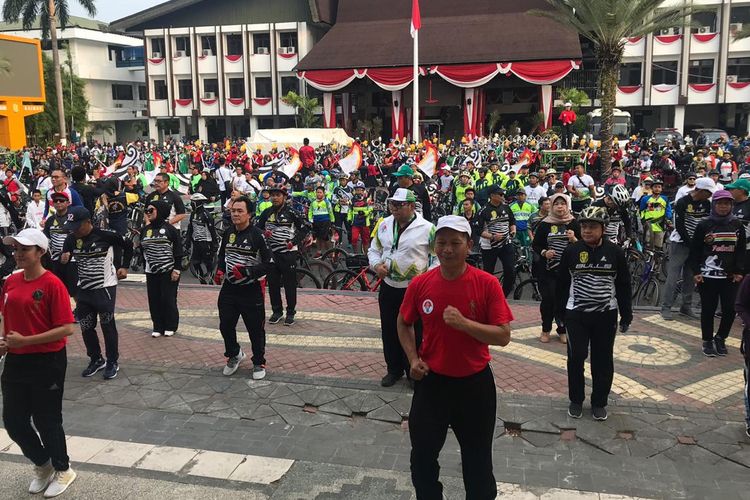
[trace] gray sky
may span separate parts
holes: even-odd
[[[165,2],[165,0],[129,0],[125,1],[117,0],[96,0],[97,12],[96,19],[101,21],[110,22]],[[87,17],[85,11],[77,0],[67,0],[72,14],[76,16]],[[1,7],[5,0],[0,0]]]

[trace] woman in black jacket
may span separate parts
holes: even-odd
[[[746,236],[742,223],[732,214],[733,198],[729,191],[721,190],[713,194],[710,215],[698,223],[691,241],[688,261],[701,297],[701,328],[703,344],[703,354],[708,357],[723,356],[727,354],[725,341],[729,334],[735,316],[734,303],[738,283],[742,278]],[[715,337],[713,331],[714,315],[720,300],[722,315],[718,330]]]
[[[555,294],[557,273],[561,255],[568,245],[580,239],[580,227],[571,212],[570,207],[571,202],[568,196],[564,194],[556,194],[551,197],[551,212],[535,226],[532,249],[540,258],[540,262],[536,267],[538,284],[541,296],[540,311],[542,322],[542,330],[540,341],[544,343],[549,343],[553,319],[557,325],[557,332],[562,343],[567,343],[567,336],[561,313],[556,307]]]
[[[177,294],[184,252],[182,240],[179,230],[167,222],[170,210],[168,203],[156,200],[148,203],[145,210],[145,217],[148,224],[144,227],[141,238],[141,245],[144,253],[148,300],[150,313],[153,325],[152,337],[173,336],[178,327],[179,315],[177,307]]]

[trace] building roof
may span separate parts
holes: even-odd
[[[126,31],[139,31],[152,28],[217,25],[274,22],[309,21],[316,23],[334,24],[338,0],[169,0],[155,6],[114,21],[110,25],[114,29]]]
[[[481,63],[567,59],[581,59],[581,49],[577,33],[551,20],[526,13],[531,9],[549,9],[545,0],[430,0],[421,2],[422,28],[419,35],[420,65]],[[338,5],[337,22],[331,29],[298,64],[297,69],[301,71],[330,69],[412,66],[412,40],[410,34],[411,2],[400,0],[341,0]]]
[[[69,16],[66,28],[72,28],[76,27],[98,31],[106,32],[110,31],[108,24],[105,22],[87,18],[74,16]],[[0,22],[0,32],[17,31],[23,31],[23,27],[22,20],[16,23],[4,23]],[[40,30],[40,22],[38,16],[31,29],[36,30]]]

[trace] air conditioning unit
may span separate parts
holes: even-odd
[[[735,35],[743,29],[743,23],[730,23],[729,28],[730,33],[731,35]]]
[[[206,92],[203,94],[203,98],[206,99],[215,99],[216,97],[215,93],[213,92]]]
[[[213,53],[211,49],[203,49],[202,54],[203,57],[213,56]]]
[[[703,34],[712,33],[712,28],[709,26],[703,26],[698,28],[698,33]]]
[[[738,80],[738,76],[736,75],[727,75],[726,77],[726,81],[729,83],[736,83]]]
[[[286,47],[280,47],[278,50],[279,53],[282,54],[288,54],[288,48]]]
[[[179,58],[186,57],[186,51],[182,50],[176,50],[174,54],[175,59],[176,58]]]
[[[114,108],[123,108],[123,104],[121,103],[114,103]]]
[[[660,30],[660,35],[664,36],[675,35],[679,34],[679,28],[668,28]]]
[[[290,54],[295,54],[296,52],[296,47],[292,46],[288,47],[286,47],[287,52],[285,53]]]
[[[258,47],[257,50],[257,54],[261,54],[268,55],[269,53],[270,52],[268,47]]]
[[[161,58],[162,56],[163,55],[159,52],[152,52],[152,58],[157,59]]]

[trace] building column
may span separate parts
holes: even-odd
[[[541,85],[539,88],[539,95],[540,103],[539,110],[543,116],[543,122],[540,128],[540,131],[544,131],[552,127],[553,92],[552,85]]]
[[[206,118],[201,116],[202,117],[198,117],[198,138],[204,142],[208,141],[207,120]]]
[[[685,118],[685,105],[677,105],[675,107],[674,122],[673,127],[677,129],[682,134],[684,130]]]
[[[333,93],[329,92],[325,92],[323,95],[323,116],[324,128],[336,128],[336,112],[335,97]]]
[[[258,128],[258,121],[257,117],[253,116],[252,115],[249,119],[249,134],[251,137]]]
[[[181,139],[187,136],[188,135],[187,130],[187,126],[188,126],[186,117],[180,117],[178,118],[179,122],[179,131],[180,137]]]
[[[159,141],[159,136],[158,123],[156,118],[148,118],[148,133],[149,139],[158,143]]]
[[[225,119],[225,137],[229,137],[230,138],[233,136],[232,131],[233,133],[232,122],[232,117],[228,115]]]
[[[402,91],[392,91],[392,137],[403,141],[405,136],[405,115],[404,111]]]

